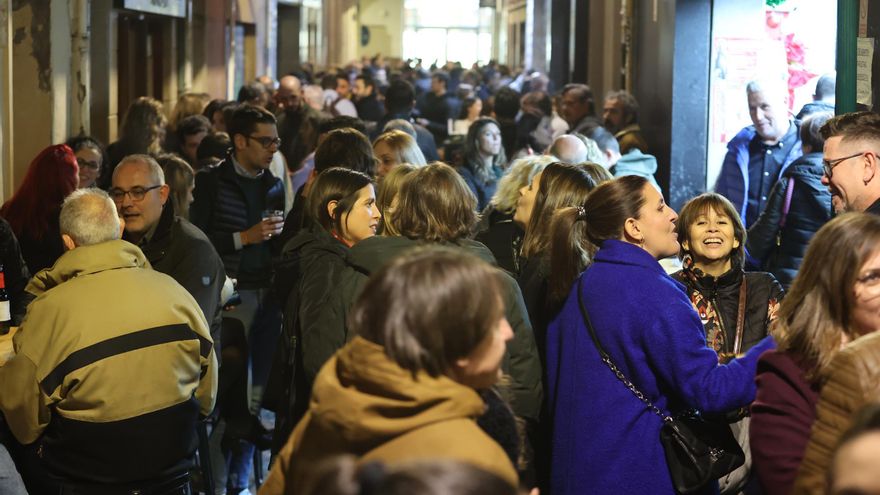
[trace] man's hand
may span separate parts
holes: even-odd
[[[247,230],[241,233],[242,245],[259,244],[281,233],[284,222],[283,217],[276,216],[264,219]]]

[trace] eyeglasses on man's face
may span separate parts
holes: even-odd
[[[110,189],[109,194],[115,203],[122,203],[126,195],[129,195],[132,201],[137,202],[142,201],[147,193],[152,190],[162,187],[162,185],[156,185],[148,187],[143,187],[137,186],[127,191],[120,188],[114,188]]]
[[[281,139],[278,137],[273,138],[269,137],[254,136],[246,135],[246,139],[251,139],[257,142],[265,149],[269,149],[273,146],[277,148],[281,143]]]
[[[847,160],[857,157],[873,153],[869,151],[867,152],[861,152],[851,155],[839,158],[828,160],[823,159],[823,166],[825,175],[830,179],[833,173],[833,169],[841,163]]]

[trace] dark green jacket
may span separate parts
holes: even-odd
[[[504,372],[510,376],[511,407],[518,416],[536,419],[539,413],[542,397],[541,366],[532,329],[520,289],[513,278],[503,273],[506,284],[505,299],[506,317],[514,332],[514,338],[507,344],[507,353],[502,364]],[[361,241],[350,250],[348,258],[349,269],[343,273],[339,294],[342,299],[343,314],[347,314],[371,274],[388,262],[407,251],[424,243],[404,237],[387,237],[377,236]],[[481,243],[470,240],[461,240],[456,245],[462,249],[496,266],[495,259],[490,251]],[[339,338],[332,339],[328,336],[328,345],[335,345]],[[354,335],[346,335],[345,339],[350,340]]]
[[[340,299],[333,296],[339,287],[342,274],[347,269],[346,258],[349,249],[319,226],[313,226],[300,232],[285,244],[276,267],[274,286],[279,300],[283,305],[283,329],[276,355],[276,365],[281,366],[280,383],[277,384],[280,402],[276,410],[275,451],[283,446],[296,424],[308,408],[312,385],[318,372],[328,359],[350,339],[347,333]]]

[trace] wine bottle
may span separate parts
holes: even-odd
[[[3,264],[0,264],[0,335],[5,335],[9,331],[11,324],[11,312],[9,296],[5,286],[5,276]]]

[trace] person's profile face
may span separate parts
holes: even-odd
[[[349,212],[344,214],[341,220],[342,230],[341,235],[351,246],[376,234],[381,215],[376,204],[375,192],[373,186],[370,184],[358,190],[357,200],[355,204]]]
[[[518,200],[513,220],[524,229],[529,224],[533,211],[535,201],[540,185],[542,171],[535,175],[530,183],[519,189],[520,197]]]
[[[513,338],[513,331],[506,317],[502,315],[489,333],[466,358],[458,361],[459,369],[456,374],[458,382],[478,390],[490,388],[499,380],[501,373],[501,365],[506,349],[507,342]]]
[[[623,128],[624,114],[623,103],[617,99],[611,99],[604,102],[603,113],[603,121],[604,125],[610,132],[615,133]]]
[[[849,211],[862,211],[876,199],[868,196],[866,190],[864,157],[858,154],[864,148],[864,143],[844,141],[842,136],[834,136],[825,141],[823,152],[823,160],[832,163],[829,177],[827,170],[820,181],[828,187],[831,196],[832,208],[837,213]]]
[[[666,204],[662,195],[650,184],[646,184],[643,188],[643,196],[645,201],[639,212],[638,225],[642,238],[642,247],[656,259],[660,259],[675,255],[679,252],[679,244],[675,226],[677,215],[673,209]]]

